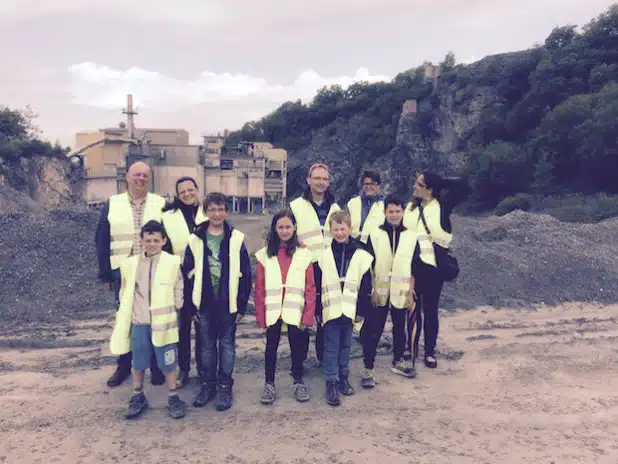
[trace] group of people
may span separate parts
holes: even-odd
[[[443,282],[438,274],[435,245],[448,249],[452,238],[449,216],[453,205],[444,205],[440,194],[448,185],[440,176],[429,172],[417,174],[412,201],[406,202],[395,195],[382,196],[380,174],[368,170],[361,175],[362,191],[341,209],[329,188],[329,168],[323,164],[315,164],[309,169],[305,193],[273,216],[265,246],[256,252],[255,283],[243,233],[227,222],[228,200],[222,193],[211,193],[201,202],[196,181],[188,176],[176,181],[176,197],[169,205],[162,197],[149,192],[151,172],[148,165],[138,161],[127,170],[127,193],[112,196],[103,207],[95,236],[100,279],[114,293],[118,308],[109,347],[117,357],[117,368],[107,384],[115,388],[132,375],[133,390],[126,417],[137,418],[148,406],[143,389],[145,369],[150,369],[152,385],[167,383],[169,415],[174,418],[184,417],[186,405],[179,397],[178,390],[189,382],[192,326],[196,331],[195,358],[201,388],[192,405],[202,407],[214,399],[219,412],[232,407],[232,396],[236,327],[246,312],[248,300],[253,290],[257,325],[266,331],[265,382],[260,401],[270,405],[276,400],[275,377],[278,348],[282,334],[287,333],[291,354],[290,374],[293,379],[293,396],[301,403],[311,398],[303,377],[310,344],[309,327],[316,326],[315,347],[317,361],[323,365],[327,404],[338,406],[342,395],[354,395],[349,365],[353,332],[358,329],[363,351],[362,388],[373,388],[376,384],[375,361],[377,350],[389,313],[392,321],[393,347],[391,371],[408,378],[415,377],[421,331],[424,331],[424,365],[437,368],[438,305]]]

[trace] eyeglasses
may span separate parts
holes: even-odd
[[[370,183],[364,182],[363,185],[365,187],[376,186],[380,185],[378,183],[374,182],[368,182]]]
[[[224,208],[211,208],[209,207],[206,211],[210,213],[220,212],[224,212],[227,210]]]

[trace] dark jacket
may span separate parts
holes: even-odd
[[[110,232],[110,224],[108,219],[109,213],[109,199],[104,204],[101,211],[99,220],[95,234],[95,243],[99,269],[98,276],[99,280],[104,283],[112,283],[112,271],[110,261],[110,245],[111,241]],[[172,249],[168,239],[162,250],[171,253]]]
[[[340,244],[333,239],[331,247],[340,279],[346,275],[351,259],[356,251],[364,249],[362,242],[354,238],[350,237],[349,242],[345,244]],[[372,281],[371,272],[369,269],[363,276],[361,281],[357,303],[357,316],[366,317],[372,306],[371,300],[372,288]],[[316,300],[316,315],[321,319],[323,310],[321,298],[322,274],[321,270],[316,262],[314,265],[314,272],[316,287],[320,294]],[[343,290],[344,283],[340,283]]]
[[[210,271],[207,259],[211,252],[207,245],[208,220],[196,227],[194,234],[204,242],[204,255],[202,289],[202,293],[199,312],[209,311],[216,306],[224,306],[228,309],[229,291],[229,252],[230,240],[233,228],[226,220],[224,224],[224,236],[220,244],[221,272],[221,278],[219,284],[219,296],[215,296],[212,285]],[[251,265],[249,255],[243,242],[240,252],[240,270],[242,276],[239,282],[237,301],[237,308],[238,314],[245,315],[248,301],[252,287]],[[182,268],[185,279],[184,292],[185,301],[192,301],[194,280],[187,277],[195,266],[194,257],[190,247],[187,247]],[[190,303],[189,308],[193,314],[197,311],[194,305]]]

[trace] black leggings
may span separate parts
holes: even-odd
[[[443,283],[438,276],[437,268],[418,260],[414,264],[413,270],[415,279],[415,290],[417,297],[417,304],[415,309],[408,321],[408,331],[407,349],[411,351],[413,359],[417,359],[419,352],[419,345],[421,330],[423,326],[425,356],[435,356],[435,351],[439,329],[438,310],[439,301]]]
[[[303,374],[303,368],[304,354],[308,334],[307,330],[302,330],[294,326],[287,325],[287,330],[288,338],[291,351],[292,363],[292,372],[295,382],[302,382]],[[266,329],[265,373],[265,379],[267,383],[274,383],[275,377],[277,358],[277,353],[281,335],[282,321],[280,318],[276,323]]]

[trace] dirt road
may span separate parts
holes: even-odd
[[[282,345],[277,379],[278,399],[274,406],[264,408],[258,400],[263,380],[263,340],[249,317],[239,328],[234,407],[226,412],[188,407],[186,419],[177,422],[167,416],[165,388],[148,386],[146,391],[152,408],[138,421],[128,422],[122,418],[131,392],[130,383],[108,392],[103,386],[114,365],[107,347],[112,318],[77,323],[70,328],[42,327],[35,339],[25,333],[0,338],[4,348],[0,354],[0,463],[99,463],[103,462],[162,463],[411,463],[618,463],[618,345],[617,306],[600,307],[569,305],[552,308],[506,310],[484,309],[443,314],[439,366],[435,371],[420,367],[418,379],[409,380],[390,374],[388,355],[381,356],[378,363],[379,386],[371,392],[359,389],[336,410],[325,404],[323,382],[318,369],[310,367],[307,382],[313,397],[308,404],[296,404],[291,395],[287,346]],[[354,345],[354,384],[358,385],[360,346]],[[190,403],[199,387],[193,382],[180,395]],[[390,337],[381,346],[382,353],[388,352]]]

